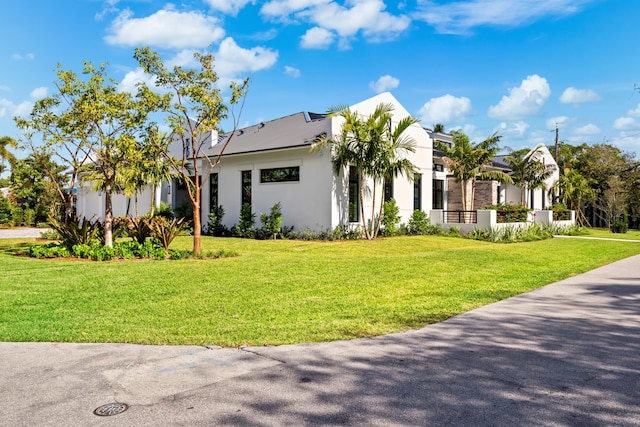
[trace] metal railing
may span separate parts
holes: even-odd
[[[443,211],[443,219],[444,223],[477,223],[477,211]]]

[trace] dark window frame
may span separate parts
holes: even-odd
[[[219,174],[216,172],[212,172],[210,175],[209,183],[209,187],[210,195],[209,193],[210,201],[210,212],[214,212],[212,211],[219,206]]]
[[[414,210],[422,210],[422,174],[416,173],[414,176]]]
[[[360,202],[359,198],[360,188],[360,183],[359,176],[355,167],[351,166],[348,172],[348,216],[349,222],[360,222]]]
[[[241,206],[247,204],[252,205],[252,170],[242,170],[241,173]]]
[[[300,166],[288,166],[290,167],[266,168],[260,170],[260,183],[272,183],[295,182],[300,182]]]

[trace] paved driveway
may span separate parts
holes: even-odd
[[[369,426],[640,426],[640,256],[636,256],[498,303],[496,303],[419,330],[376,338],[318,344],[234,349],[95,344],[0,343],[0,424],[10,426],[198,426],[243,425],[259,426],[346,425]],[[114,402],[127,403],[128,409],[116,416],[100,417],[93,414],[95,407]]]
[[[0,228],[0,238],[39,238],[42,232],[49,231],[45,228],[39,228],[21,227],[17,228],[4,229]]]

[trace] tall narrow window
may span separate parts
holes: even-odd
[[[394,185],[393,178],[390,176],[386,176],[384,179],[384,202],[389,202],[394,196]]]
[[[242,183],[241,188],[241,205],[247,204],[251,205],[252,201],[252,170],[246,170],[241,172],[241,179]]]
[[[422,210],[422,174],[420,174],[416,173],[414,177],[414,210]]]
[[[209,184],[210,190],[210,210],[211,212],[218,207],[219,202],[218,195],[218,173],[211,173],[210,178]]]
[[[443,209],[444,180],[440,180],[434,179],[433,182],[433,209]]]
[[[349,195],[349,222],[359,222],[359,177],[357,171],[355,167],[351,166],[349,169]]]

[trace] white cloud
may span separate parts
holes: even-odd
[[[295,78],[299,78],[301,74],[301,71],[298,69],[294,67],[289,66],[285,66],[285,74]]]
[[[590,89],[577,89],[573,87],[568,87],[563,93],[560,98],[560,102],[565,103],[577,103],[594,102],[600,100],[599,95],[594,91]]]
[[[31,92],[30,97],[35,100],[38,100],[43,98],[47,96],[48,91],[48,87],[40,87],[35,89]]]
[[[518,137],[520,138],[524,136],[525,132],[529,129],[530,125],[523,121],[519,121],[512,123],[508,124],[503,121],[500,125],[501,134],[503,135],[508,134],[512,136]]]
[[[424,104],[419,113],[424,123],[435,124],[439,123],[448,124],[455,120],[462,121],[467,114],[471,112],[471,100],[466,97],[455,97],[448,94],[438,98],[433,98]]]
[[[128,92],[134,94],[138,91],[136,85],[143,82],[150,88],[155,90],[156,86],[155,84],[156,80],[156,76],[150,76],[143,71],[142,68],[137,68],[136,70],[126,73],[123,79],[119,84],[118,88],[119,92]]]
[[[433,26],[438,33],[453,34],[469,34],[474,27],[482,26],[505,27],[516,27],[527,24],[546,17],[555,16],[564,16],[578,13],[584,6],[596,0],[518,0],[517,5],[511,0],[465,0],[438,4],[430,0],[418,0],[418,12],[414,15],[416,19],[422,20]]]
[[[256,0],[205,0],[206,3],[210,5],[212,9],[228,14],[235,16],[240,10],[250,3],[254,4]]]
[[[225,86],[230,81],[254,72],[270,68],[276,63],[278,56],[278,52],[262,47],[256,47],[249,49],[245,49],[237,45],[233,39],[229,37],[222,41],[219,47],[218,52],[214,54],[216,70],[220,78],[221,86]]]
[[[546,79],[541,77],[536,74],[528,77],[522,81],[521,86],[509,89],[509,96],[503,96],[500,102],[496,105],[489,108],[488,113],[489,117],[498,119],[509,120],[517,120],[537,115],[539,110],[550,96],[551,90],[549,85]]]
[[[630,116],[635,117],[640,117],[640,105],[639,103],[635,110],[630,110],[626,113]]]
[[[159,47],[176,49],[191,48],[203,48],[223,38],[225,33],[218,19],[195,12],[180,12],[167,8],[145,18],[133,18],[133,13],[128,10],[123,11],[112,23],[109,29],[110,33],[104,39],[108,44],[129,46],[148,45]]]
[[[100,21],[108,14],[118,12],[119,9],[116,7],[119,2],[119,0],[105,0],[104,3],[102,11],[99,12],[94,16],[95,20]]]
[[[377,81],[369,83],[369,87],[376,93],[380,93],[388,91],[394,89],[398,87],[400,83],[399,79],[396,78],[390,75],[385,75],[380,77]]]
[[[546,128],[549,130],[555,130],[556,126],[560,126],[568,122],[569,121],[569,117],[565,116],[558,116],[556,117],[552,117],[546,120]]]
[[[286,22],[290,20],[308,22],[323,30],[325,33],[307,31],[301,43],[302,46],[311,48],[326,47],[329,39],[327,33],[337,34],[341,39],[341,48],[348,48],[348,40],[354,37],[360,32],[370,41],[379,41],[394,38],[409,27],[411,19],[404,15],[395,16],[385,11],[387,5],[381,0],[350,0],[343,6],[334,1],[326,0],[274,0],[263,5],[261,12],[264,16]],[[321,35],[323,42],[318,41]]]
[[[640,124],[635,118],[629,117],[619,117],[614,121],[613,128],[617,130],[632,130],[640,128]]]
[[[17,105],[10,101],[6,99],[0,99],[0,118],[6,117],[11,118],[18,116],[24,117],[30,114],[34,104],[30,101],[24,101]]]
[[[11,57],[12,59],[17,60],[31,60],[35,59],[35,55],[32,53],[28,53],[26,54],[12,54]]]
[[[333,42],[335,38],[334,34],[327,30],[319,27],[315,27],[310,29],[302,36],[300,46],[307,49],[327,49]]]
[[[599,134],[601,131],[596,125],[592,124],[587,124],[587,125],[574,129],[574,134],[583,136]]]

